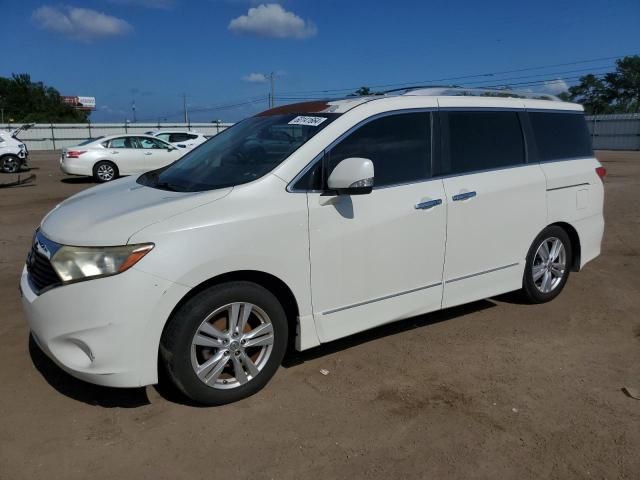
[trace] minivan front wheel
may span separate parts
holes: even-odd
[[[172,382],[188,397],[202,404],[219,405],[236,401],[254,394],[264,387],[277,370],[286,352],[288,329],[286,315],[277,298],[265,288],[250,282],[230,282],[205,289],[184,303],[174,314],[167,325],[161,339],[161,358]]]
[[[560,293],[568,280],[572,257],[571,242],[565,230],[558,226],[551,226],[543,230],[534,241],[528,253],[523,282],[523,291],[527,300],[533,303],[542,303],[550,301]]]

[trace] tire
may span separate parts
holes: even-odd
[[[95,181],[99,183],[103,183],[111,181],[118,178],[119,174],[117,166],[113,162],[107,161],[100,161],[94,165],[93,172],[93,177]]]
[[[283,359],[287,347],[288,325],[285,311],[276,297],[268,290],[254,283],[242,281],[235,281],[210,287],[193,296],[175,311],[167,324],[161,337],[160,358],[172,383],[190,399],[205,405],[223,405],[251,396],[263,388],[275,373]],[[241,324],[243,318],[247,318],[244,329]],[[228,319],[237,319],[233,324]]]
[[[523,278],[523,287],[522,292],[526,300],[531,303],[546,303],[558,296],[563,289],[569,277],[573,254],[569,237],[565,230],[558,226],[548,226],[536,238],[530,248],[526,260],[526,265]],[[547,251],[554,256],[549,259],[550,255],[545,258]]]
[[[5,173],[17,173],[20,169],[22,163],[19,157],[12,155],[6,155],[0,159],[0,169]]]

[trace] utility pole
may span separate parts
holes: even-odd
[[[186,94],[183,94],[183,99],[184,119],[184,123],[188,125],[189,123],[188,111],[187,106],[187,99]]]
[[[136,117],[136,109],[135,100],[133,100],[132,103],[133,122],[134,123],[136,123],[137,122]]]
[[[269,106],[272,108],[275,106],[275,77],[274,72],[270,72],[270,81],[271,89]]]

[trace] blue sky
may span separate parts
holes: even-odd
[[[518,87],[556,92],[586,72],[602,73],[611,69],[616,56],[640,53],[640,2],[636,0],[597,1],[593,0],[520,2],[512,0],[459,1],[441,0],[378,2],[326,0],[287,0],[276,3],[241,0],[117,0],[1,1],[0,75],[25,72],[68,95],[96,96],[98,109],[92,115],[92,121],[119,121],[132,118],[131,103],[135,101],[138,121],[181,120],[182,94],[186,93],[192,121],[237,120],[265,108],[269,85],[261,75],[275,71],[277,103],[290,103],[296,97],[324,97],[320,90],[331,90],[331,94],[362,85],[390,85],[419,82],[452,83],[471,85],[511,84]],[[531,70],[451,80],[438,80],[522,69]],[[595,59],[602,60],[545,68],[529,68]]]

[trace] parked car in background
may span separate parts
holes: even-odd
[[[89,140],[76,146],[65,148],[60,158],[60,167],[63,172],[70,175],[93,176],[98,183],[111,181],[121,176],[137,174],[164,167],[184,155],[185,150],[152,136],[130,134],[126,135],[115,135]]]
[[[274,375],[290,345],[302,351],[383,324],[517,290],[530,303],[551,302],[563,289],[571,272],[578,271],[600,254],[603,233],[604,169],[594,156],[582,106],[525,93],[447,88],[412,89],[399,93],[279,106],[238,123],[165,168],[78,193],[49,212],[36,232],[20,286],[33,339],[64,369],[79,378],[103,385],[133,387],[157,383],[159,366],[185,395],[205,404],[223,404],[249,396],[262,388]]]
[[[15,129],[9,130],[0,130],[0,171],[7,173],[16,173],[27,166],[28,155],[29,153],[25,144],[18,139],[18,134],[32,127],[34,123],[23,125]]]
[[[149,135],[159,138],[180,148],[186,148],[191,149],[205,142],[207,139],[203,134],[192,131],[185,132],[185,131],[163,130],[159,131],[153,131],[145,132]]]

